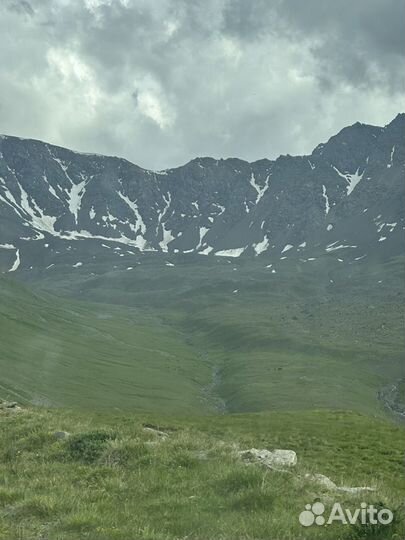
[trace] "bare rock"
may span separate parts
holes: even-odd
[[[251,449],[239,452],[239,454],[246,463],[260,463],[269,468],[278,470],[295,466],[297,463],[297,456],[295,451],[290,450],[276,449],[272,451],[265,449],[260,449],[251,448]]]
[[[18,404],[17,402],[8,401],[2,400],[0,400],[0,410],[6,412],[18,412],[22,411],[22,409]]]
[[[352,494],[356,494],[364,492],[375,492],[376,488],[366,486],[364,487],[351,487],[343,486],[341,487],[337,487],[338,492],[339,491],[344,492]]]
[[[336,490],[337,486],[331,479],[324,475],[319,473],[311,474],[307,473],[306,475],[305,473],[305,478],[316,483],[325,488],[329,490]]]
[[[361,487],[354,487],[342,486],[340,487],[335,484],[331,479],[324,475],[319,473],[311,474],[305,474],[305,478],[309,480],[317,483],[328,490],[338,491],[352,494],[356,494],[364,492],[374,492],[376,488],[368,487],[369,486]]]
[[[11,409],[18,408],[18,404],[17,402],[1,401],[0,404],[0,409]]]
[[[143,430],[148,432],[152,433],[162,439],[165,439],[169,437],[168,433],[165,432],[151,427],[143,427]]]

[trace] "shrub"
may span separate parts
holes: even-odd
[[[86,463],[94,463],[101,455],[107,442],[114,439],[116,436],[113,432],[99,431],[92,431],[94,432],[80,433],[72,436],[66,443],[66,450],[70,458],[79,461]]]

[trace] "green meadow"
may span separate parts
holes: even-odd
[[[0,538],[5,540],[24,539],[76,540],[81,539],[199,540],[216,539],[273,540],[320,539],[341,540],[402,539],[405,533],[403,507],[405,488],[403,473],[404,431],[400,426],[355,413],[339,411],[282,412],[213,416],[172,416],[115,412],[95,412],[60,409],[48,410],[38,408],[0,414]],[[371,528],[334,523],[328,526],[303,528],[297,518],[306,505],[322,499],[327,508],[338,501],[346,508],[355,509],[363,502],[392,509],[396,518],[391,526]],[[237,451],[252,448],[287,448],[297,451],[298,463],[293,472],[276,472],[255,464],[245,465]],[[371,486],[377,491],[355,494],[328,491],[304,475],[324,473],[339,486]],[[145,424],[154,425],[169,435],[163,439],[152,431],[143,429]],[[53,433],[64,429],[72,435],[68,439],[57,440]]]
[[[333,259],[319,260],[319,268],[289,263],[274,275],[259,262],[231,261],[190,261],[173,268],[159,265],[152,256],[132,271],[118,270],[91,275],[92,268],[73,274],[68,268],[40,276],[40,280],[23,285],[6,278],[0,279],[0,327],[2,346],[2,374],[0,383],[5,394],[28,403],[56,406],[106,408],[172,412],[211,413],[220,408],[232,413],[272,410],[349,409],[372,415],[386,415],[377,394],[382,389],[403,379],[404,325],[402,278],[402,261],[382,265],[352,266],[349,274],[337,271]]]
[[[309,265],[288,262],[274,274],[259,261],[184,260],[175,270],[147,257],[134,270],[83,268],[74,273],[65,267],[42,275],[22,275],[22,282],[3,275],[0,279],[0,398],[20,403],[21,411],[0,409],[0,538],[6,540],[133,540],[270,540],[325,539],[338,540],[401,539],[405,536],[403,509],[405,490],[402,467],[405,442],[402,420],[404,368],[402,261],[350,266],[341,271],[330,257],[320,260],[316,273]],[[393,509],[395,516],[392,526],[372,528],[339,525],[303,528],[297,520],[305,505],[320,500],[356,508],[363,502]],[[295,450],[299,461],[293,471],[281,472],[243,463],[238,452],[252,447]],[[326,475],[339,486],[370,486],[376,491],[354,494],[326,489],[310,478],[317,473]],[[144,426],[155,426],[169,436],[162,437]],[[67,431],[71,436],[57,440],[57,431]]]

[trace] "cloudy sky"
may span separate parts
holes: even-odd
[[[405,53],[405,0],[0,0],[0,133],[37,138],[78,150],[122,156],[145,167],[157,169],[179,165],[196,156],[239,157],[250,161],[264,157],[273,158],[282,153],[298,154],[307,152],[343,127],[356,121],[384,125],[404,109]]]

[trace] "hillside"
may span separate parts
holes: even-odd
[[[88,538],[100,540],[168,540],[205,539],[284,540],[299,539],[362,540],[403,538],[405,532],[402,505],[405,493],[402,458],[404,449],[403,429],[386,422],[347,412],[278,413],[206,417],[184,416],[175,418],[159,415],[127,413],[29,409],[16,412],[0,411],[0,539],[7,540],[20,538],[33,539],[72,540]],[[387,507],[395,510],[395,520],[391,526],[375,527],[334,523],[329,526],[304,528],[299,524],[298,517],[306,505],[321,499],[329,510],[334,501],[353,511],[365,500],[377,507]],[[252,448],[289,448],[297,453],[298,463],[292,470],[281,472],[256,464],[245,465],[238,452]],[[368,487],[376,490],[353,493],[326,488],[316,480],[315,474],[327,475],[337,486]]]
[[[325,408],[348,408],[371,414],[385,414],[378,392],[403,379],[403,260],[371,265],[361,260],[346,268],[336,266],[335,258],[331,256],[311,262],[313,266],[285,264],[283,272],[269,275],[261,264],[216,262],[200,265],[188,263],[174,268],[157,264],[153,258],[132,271],[110,270],[108,260],[98,276],[88,277],[88,269],[79,269],[74,273],[62,266],[24,287],[8,279],[0,279],[0,320],[2,335],[2,387],[23,397],[27,402],[69,406],[113,407],[172,412],[197,411],[202,413]]]
[[[91,408],[103,408],[116,407],[149,410],[165,410],[175,412],[187,410],[204,411],[205,407],[201,397],[201,387],[208,382],[210,376],[208,368],[200,362],[196,354],[179,333],[139,310],[66,301],[47,295],[35,294],[18,284],[0,277],[0,322],[2,347],[1,354],[1,397],[16,399],[20,402],[46,406],[85,406]]]

